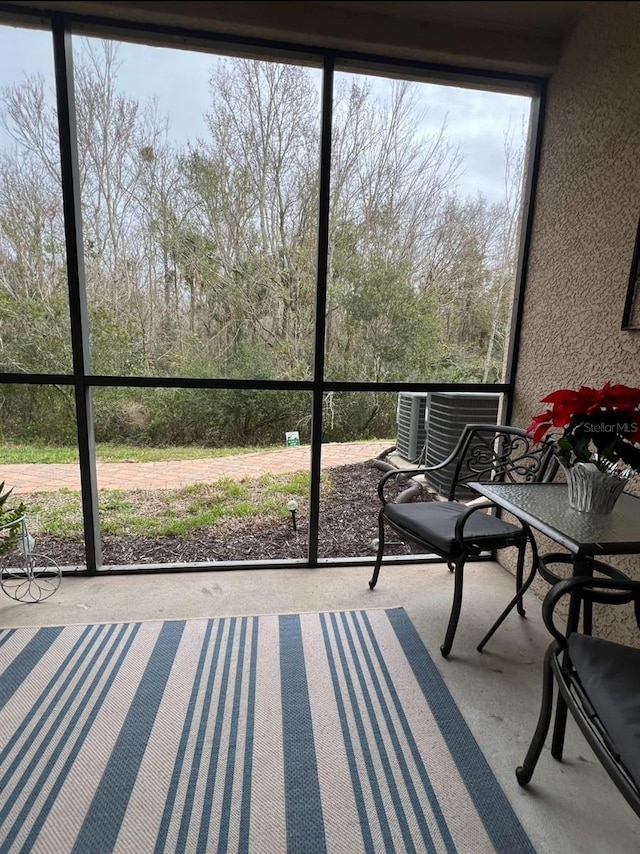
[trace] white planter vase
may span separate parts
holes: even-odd
[[[611,512],[617,500],[622,493],[626,484],[626,480],[601,472],[594,463],[577,462],[574,466],[565,469],[568,489],[568,502],[572,508],[582,512],[591,512],[603,514],[607,514]]]

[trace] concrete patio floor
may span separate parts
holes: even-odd
[[[523,790],[517,783],[513,772],[525,755],[539,710],[541,661],[549,638],[540,617],[540,600],[530,592],[526,597],[527,619],[512,614],[481,655],[474,649],[479,639],[512,594],[514,579],[497,564],[485,562],[467,566],[461,623],[451,655],[446,661],[439,652],[451,601],[453,577],[443,565],[384,567],[374,593],[367,587],[370,567],[351,567],[293,570],[250,570],[80,578],[66,577],[54,597],[37,605],[20,605],[0,593],[0,623],[2,627],[298,612],[403,606],[417,629],[538,853],[543,854],[632,854],[640,850],[640,823],[595,759],[573,721],[569,721],[564,763],[557,763],[545,748],[531,785]]]

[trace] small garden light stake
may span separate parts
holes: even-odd
[[[291,513],[292,517],[292,521],[293,531],[296,532],[297,530],[296,516],[296,512],[298,508],[297,502],[293,499],[287,503],[287,508]]]

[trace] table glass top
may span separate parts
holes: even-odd
[[[566,484],[537,484],[487,483],[469,482],[470,487],[568,548],[574,553],[591,554],[619,554],[640,552],[640,499],[623,492],[610,514],[585,513],[569,507]]]

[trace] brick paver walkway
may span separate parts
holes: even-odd
[[[141,463],[129,462],[114,463],[96,462],[98,487],[102,489],[147,490],[173,489],[200,482],[206,482],[222,477],[238,480],[270,472],[276,474],[308,470],[310,463],[310,449],[308,445],[267,452],[254,452],[226,457],[189,460]],[[0,466],[0,481],[4,480],[8,488],[13,486],[15,494],[63,489],[80,490],[79,466],[75,464],[11,464]],[[390,446],[390,442],[355,442],[351,443],[327,443],[322,446],[322,467],[331,467],[373,459]]]

